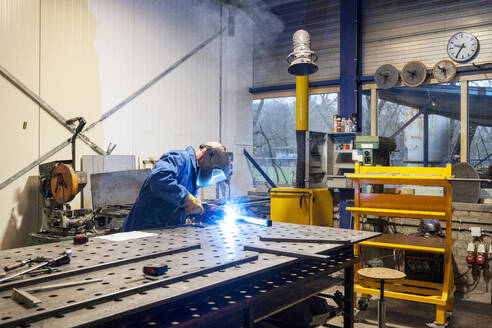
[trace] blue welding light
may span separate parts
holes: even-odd
[[[224,223],[229,224],[234,224],[237,219],[239,218],[240,214],[240,208],[238,204],[227,202],[224,207],[224,212],[225,214],[223,219]]]
[[[198,180],[197,183],[198,187],[205,187],[210,186],[219,182],[226,180],[226,178],[225,174],[222,170],[218,169],[213,169],[211,177],[209,181],[202,181]]]

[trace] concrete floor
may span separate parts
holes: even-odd
[[[457,294],[457,298],[455,302],[455,310],[451,318],[450,328],[488,328],[492,327],[492,313],[491,296],[489,292],[486,294],[473,294],[465,298],[461,295]],[[426,327],[426,322],[432,322],[435,318],[435,306],[413,302],[404,301],[392,299],[387,299],[386,306],[387,319],[386,324],[388,328],[417,328]],[[377,327],[377,298],[373,297],[369,303],[368,309],[364,311],[357,311],[355,317],[355,328],[372,328]],[[343,328],[343,321],[341,317],[337,317],[329,321],[330,324],[337,325]]]

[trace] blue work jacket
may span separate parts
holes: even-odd
[[[186,218],[184,210],[184,204],[189,192],[197,197],[197,167],[195,151],[191,146],[183,150],[178,150],[165,153],[159,160],[145,181],[142,187],[138,197],[130,212],[124,222],[121,231],[129,231],[161,228],[165,226],[184,223]]]

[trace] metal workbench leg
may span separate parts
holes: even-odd
[[[352,265],[345,268],[344,277],[344,328],[354,328],[354,311],[353,307],[354,301],[354,266]]]
[[[253,308],[250,306],[243,309],[243,328],[252,328],[254,327],[254,323]]]

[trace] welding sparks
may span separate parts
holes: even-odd
[[[224,206],[224,212],[225,214],[223,219],[224,223],[229,224],[234,224],[236,220],[240,218],[241,212],[241,205],[236,203],[227,202]]]

